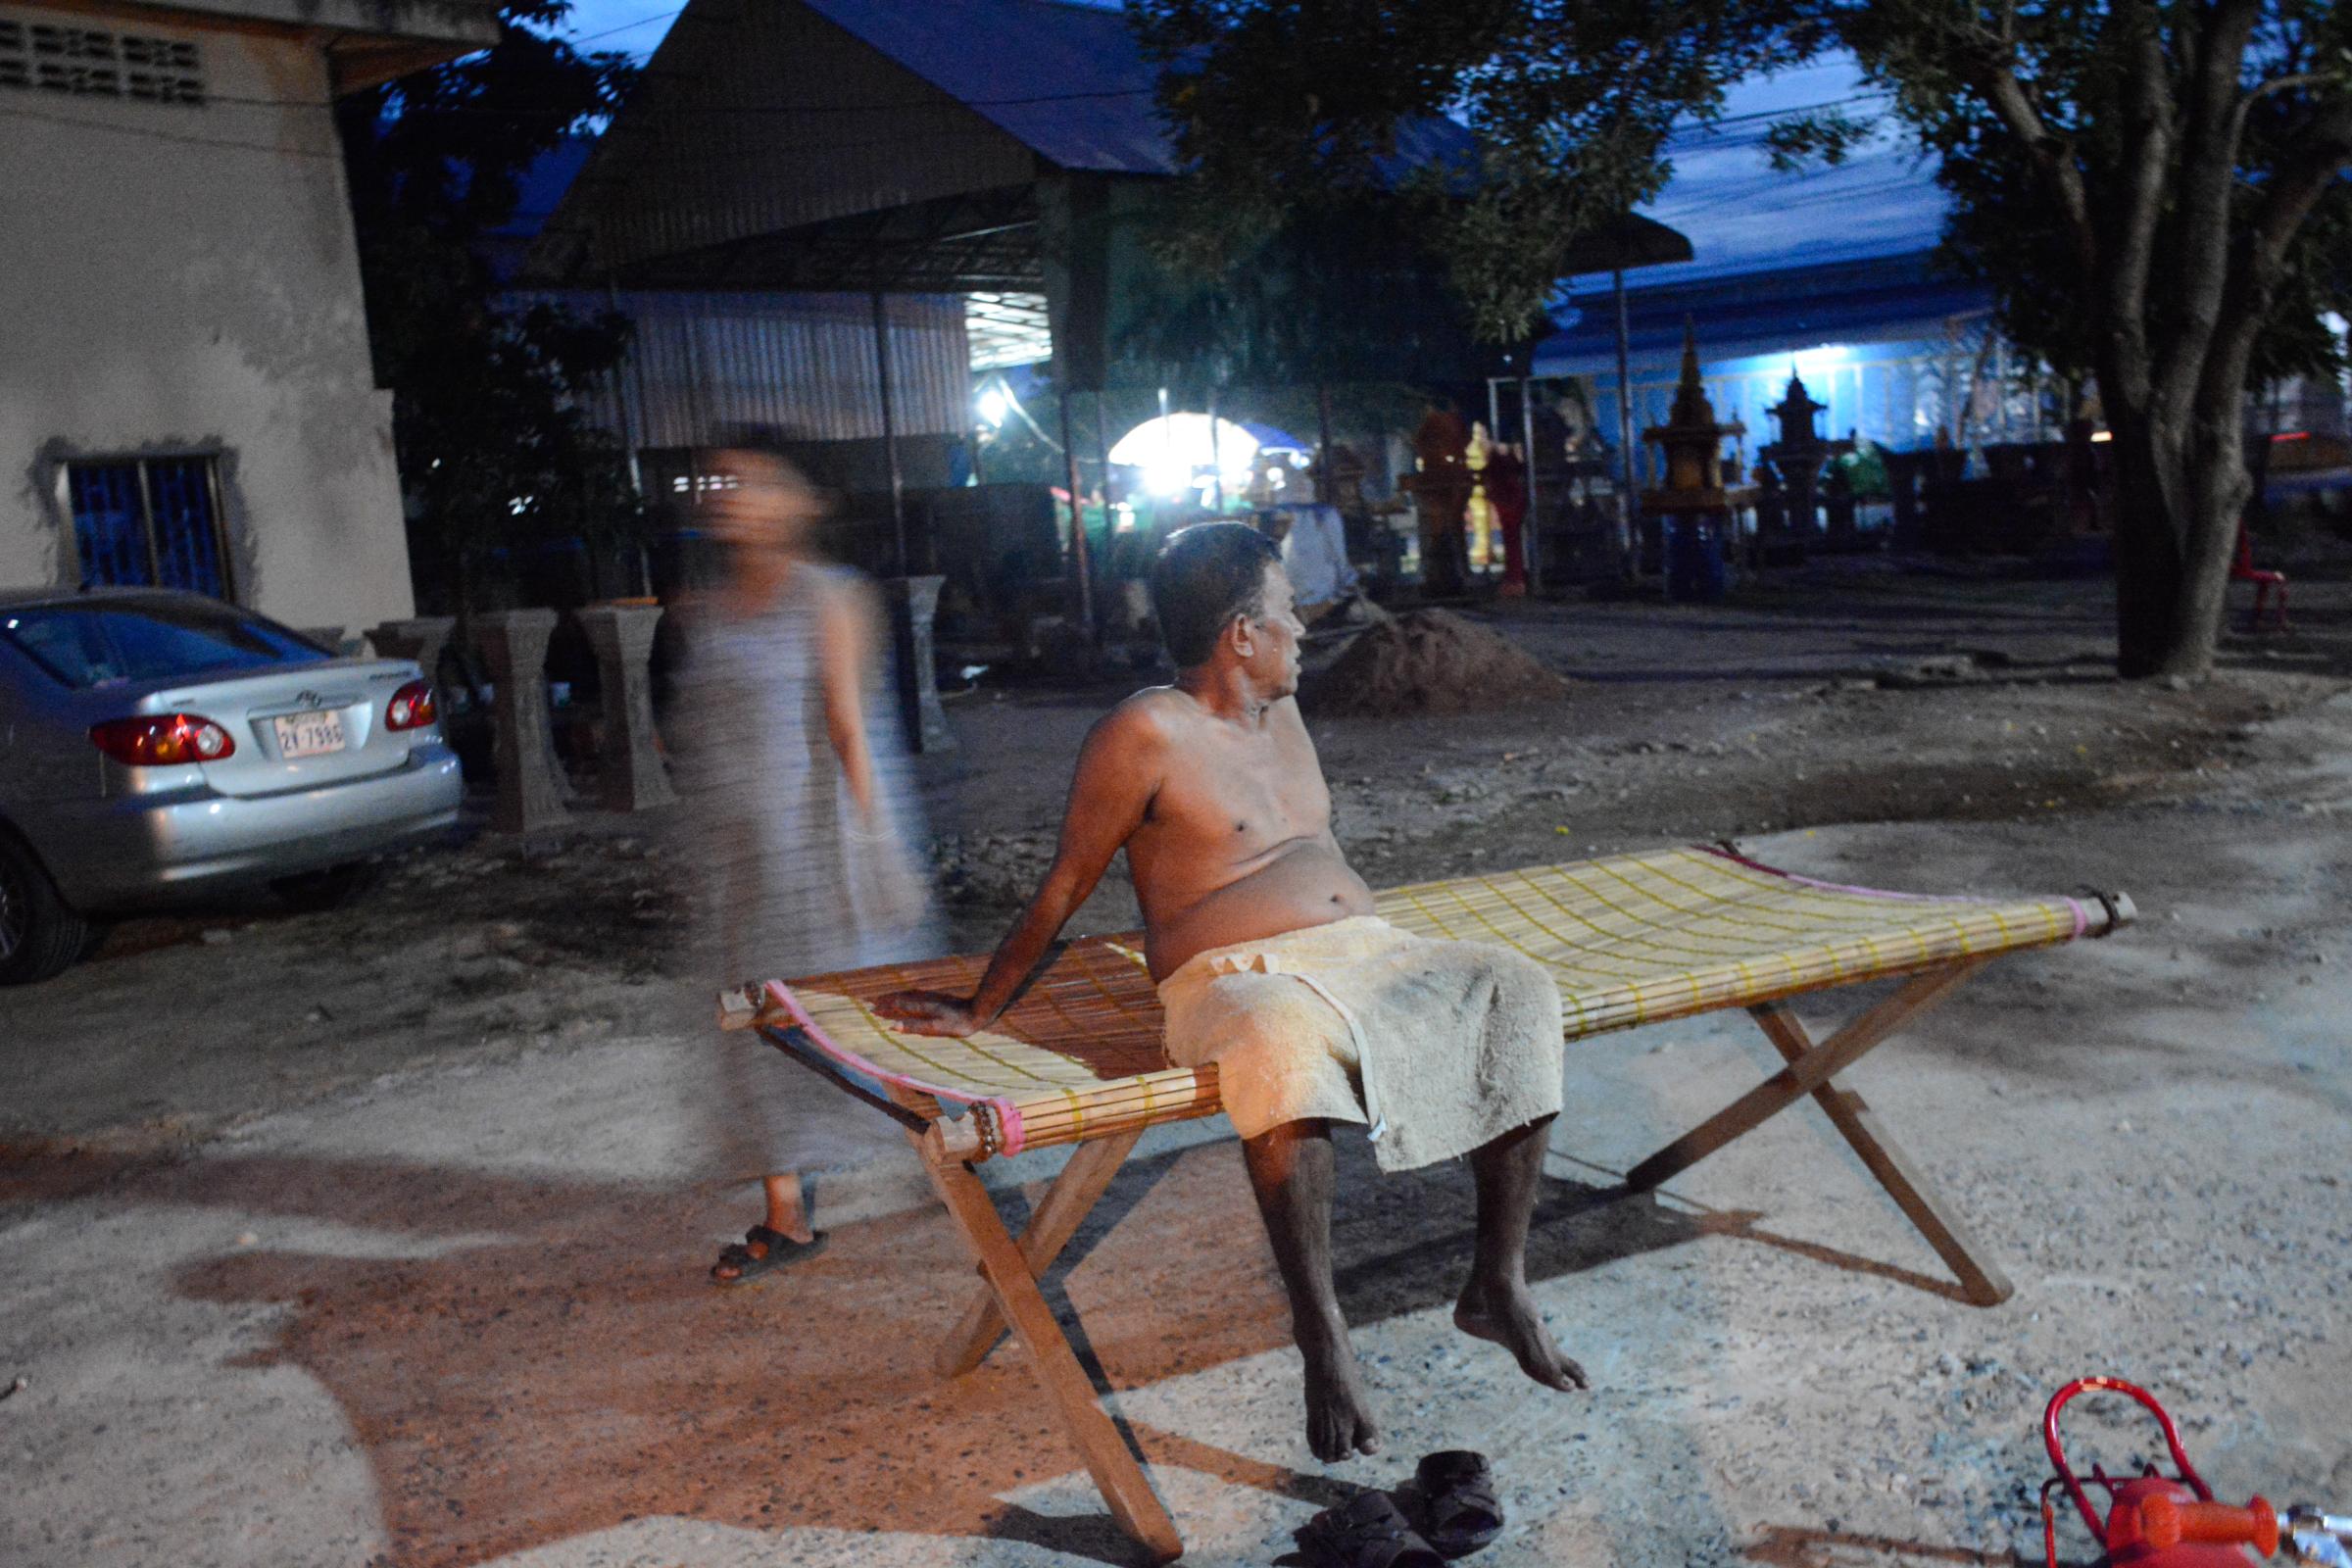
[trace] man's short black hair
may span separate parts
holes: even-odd
[[[1221,633],[1236,615],[1254,615],[1262,610],[1266,565],[1280,563],[1279,548],[1254,528],[1239,522],[1204,522],[1181,529],[1170,537],[1153,564],[1149,584],[1164,646],[1179,668],[1193,667],[1210,659]]]

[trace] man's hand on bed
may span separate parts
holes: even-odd
[[[906,990],[884,995],[873,1004],[875,1013],[895,1023],[903,1033],[962,1039],[980,1030],[986,1023],[973,1012],[969,999],[933,991]]]

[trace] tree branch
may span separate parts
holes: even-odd
[[[2264,81],[2248,91],[2238,100],[2237,113],[2241,126],[2246,114],[2258,100],[2278,92],[2327,84],[2341,78],[2327,73],[2313,72],[2301,72]]]
[[[2282,164],[2272,179],[2251,225],[2248,261],[2252,281],[2264,286],[2275,283],[2286,252],[2311,211],[2352,162],[2352,94],[2345,94],[2297,137],[2297,155]]]
[[[2121,238],[2107,285],[2111,328],[2121,333],[2131,358],[2139,363],[2136,374],[2145,375],[2147,291],[2157,249],[2156,240],[2176,147],[2177,120],[2159,20],[2145,7],[2117,5],[2111,13],[2117,27],[2132,30],[2128,42],[2132,74],[2128,96],[2127,149],[2123,162],[2127,176],[2120,212]]]
[[[2273,174],[2249,228],[2246,249],[2232,278],[2226,307],[2215,333],[2221,347],[2202,368],[2197,396],[2207,408],[2222,411],[2242,396],[2253,341],[2271,312],[2288,252],[2311,212],[2352,162],[2352,94],[2346,94],[2296,138],[2296,153]]]
[[[2241,69],[2262,9],[2260,0],[2225,0],[2212,11],[2198,42],[2199,71],[2189,85],[2188,112],[2184,122],[2174,246],[2177,311],[2157,387],[2159,407],[2179,413],[2198,388],[2232,278],[2231,198],[2237,174],[2240,122],[2236,110]]]
[[[2082,174],[2064,141],[2050,132],[2006,60],[1989,64],[1976,83],[1996,115],[2025,147],[2051,182],[2065,219],[2079,264],[2086,279],[2098,275],[2099,246]]]

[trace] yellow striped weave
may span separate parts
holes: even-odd
[[[1425,883],[1380,895],[1377,910],[1398,927],[1430,937],[1498,943],[1546,964],[1560,983],[1568,1040],[1913,970],[1953,958],[2057,944],[2082,933],[2086,913],[2074,899],[1995,901],[1909,897],[1813,884],[1708,849],[1685,848]],[[900,1035],[867,1007],[882,993],[910,986],[968,994],[987,959],[963,956],[806,978],[789,987],[834,1046],[885,1073],[995,1104],[1007,1152],[1084,1141],[1123,1129],[1216,1113],[1215,1070],[1169,1068],[1160,1048],[1160,1014],[1153,987],[1137,956],[1116,942],[1075,942],[994,1030],[960,1041]]]

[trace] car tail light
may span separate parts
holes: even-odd
[[[422,728],[434,723],[437,716],[436,703],[430,684],[422,679],[403,685],[393,696],[386,709],[387,725],[390,730],[401,731]]]
[[[192,712],[138,716],[109,721],[93,726],[89,735],[95,747],[118,761],[134,766],[162,766],[218,761],[233,756],[236,744],[226,730],[210,719]]]

